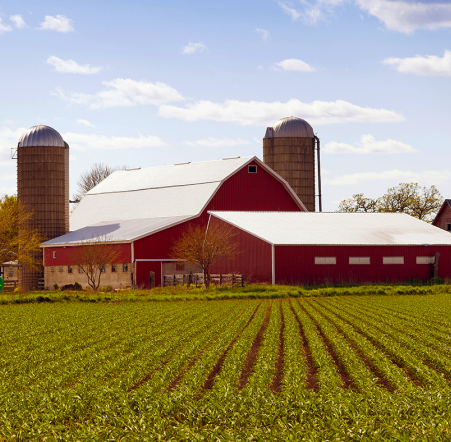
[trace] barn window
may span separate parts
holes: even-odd
[[[55,269],[54,266],[51,266],[51,273],[54,273]]]
[[[56,251],[53,251],[53,258],[56,258]]]
[[[102,266],[100,270],[103,274],[106,270],[105,266]]]
[[[183,263],[176,263],[176,271],[184,271],[185,269],[185,264]]]
[[[249,165],[248,168],[248,173],[257,173],[257,166],[255,165]]]
[[[63,272],[63,266],[59,266],[59,272]]]
[[[447,231],[451,231],[451,224],[448,223],[447,226]]]
[[[123,264],[123,272],[128,272],[128,264]]]
[[[335,265],[336,263],[336,257],[315,257],[315,264],[318,265]]]
[[[9,271],[8,273],[9,277],[10,277],[14,276],[14,272],[13,267],[9,267]]]
[[[402,256],[400,257],[383,257],[383,264],[404,264],[404,257]]]
[[[79,266],[78,268],[78,272],[79,274],[83,273],[83,271],[82,267]]]
[[[73,273],[73,267],[72,266],[68,266],[68,273],[71,274]]]
[[[435,257],[433,256],[417,256],[416,259],[416,264],[434,264],[435,262]]]
[[[349,264],[352,265],[369,265],[370,263],[370,257],[349,257]]]
[[[111,269],[112,272],[116,272],[117,270],[117,266],[114,264],[112,264]]]

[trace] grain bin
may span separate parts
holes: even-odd
[[[314,134],[313,129],[308,122],[300,118],[292,117],[287,117],[279,120],[275,123],[273,127],[267,127],[263,142],[263,161],[277,173],[285,179],[290,185],[309,211],[315,211],[315,149],[317,150],[318,166],[318,183],[319,211],[322,211],[321,194],[319,143],[319,139]]]
[[[38,230],[45,241],[63,235],[69,231],[69,147],[58,132],[53,128],[43,125],[38,125],[30,128],[20,138],[17,151],[18,185],[18,200],[26,209],[33,212],[33,219],[30,226]],[[20,285],[23,290],[36,290],[40,280],[43,276],[43,268],[36,272],[23,267],[20,273]]]

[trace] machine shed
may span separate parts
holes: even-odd
[[[434,265],[438,264],[438,277],[451,279],[451,236],[446,232],[405,214],[395,213],[310,213],[254,212],[225,212],[211,211],[211,216],[234,227],[238,253],[234,261],[219,263],[213,271],[220,273],[235,268],[252,280],[276,284],[315,284],[353,282],[389,282],[430,279],[434,272]]]

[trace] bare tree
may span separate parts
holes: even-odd
[[[427,187],[422,187],[415,183],[400,183],[399,185],[388,189],[384,195],[377,199],[365,198],[363,194],[355,194],[351,198],[341,201],[338,208],[337,212],[401,212],[430,223],[441,206],[443,201],[443,197],[435,186]]]
[[[83,197],[86,193],[102,181],[112,173],[117,170],[124,170],[128,168],[125,166],[119,166],[113,167],[106,165],[102,163],[94,163],[91,167],[91,169],[82,173],[77,182],[77,192],[73,196],[73,201],[79,202]]]
[[[232,228],[222,223],[212,223],[206,227],[201,225],[190,225],[182,234],[173,246],[171,253],[173,259],[181,260],[185,262],[198,265],[202,270],[204,274],[204,281],[207,288],[210,286],[210,267],[220,259],[227,260],[233,259],[236,251],[236,245],[233,240],[235,234]]]
[[[100,237],[95,237],[86,241],[83,241],[83,244],[74,247],[71,253],[71,259],[74,265],[78,267],[87,277],[89,286],[95,291],[97,291],[100,285],[101,275],[105,270],[107,265],[116,264],[120,260],[121,254],[120,246],[109,239],[105,236]]]
[[[43,239],[39,231],[31,226],[33,218],[33,212],[27,210],[25,206],[19,203],[16,196],[5,196],[0,201],[0,263],[18,260],[19,264],[32,270],[38,270],[42,264],[42,253],[40,247]]]

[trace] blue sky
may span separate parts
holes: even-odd
[[[95,162],[116,166],[142,167],[252,155],[262,156],[262,139],[266,128],[282,117],[293,115],[308,120],[322,141],[323,209],[333,212],[340,200],[361,192],[376,198],[390,186],[413,181],[425,186],[436,185],[445,197],[450,197],[451,176],[447,162],[451,136],[450,114],[451,48],[451,1],[434,0],[253,0],[218,2],[196,0],[136,1],[4,1],[0,4],[0,194],[16,192],[16,165],[9,155],[25,128],[44,123],[58,130],[71,147],[70,175],[71,195],[75,192],[78,176]]]

